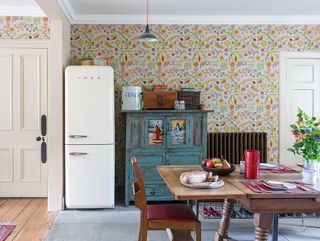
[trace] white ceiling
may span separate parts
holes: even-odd
[[[0,0],[0,16],[45,16],[44,12],[42,10],[37,4],[34,0]]]
[[[150,13],[157,15],[196,15],[239,14],[252,15],[261,14],[265,15],[282,14],[286,15],[291,14],[320,14],[320,0],[264,0],[266,1],[258,0],[149,0]],[[107,15],[111,14],[122,15],[138,15],[145,14],[146,8],[146,0],[68,0],[76,14],[97,15]]]
[[[185,24],[191,23],[200,24],[221,24],[236,23],[241,24],[250,23],[254,24],[258,23],[311,24],[320,24],[320,0],[215,0],[149,0],[150,10],[150,23],[157,23],[170,24],[168,23]],[[144,24],[146,20],[146,0],[56,0],[71,23],[121,23]],[[43,16],[45,15],[41,9],[34,0],[0,0],[0,16],[10,15],[11,16]]]
[[[320,23],[320,0],[219,0],[149,0],[150,10],[150,23],[235,23]],[[72,23],[145,23],[146,5],[146,0],[57,0],[67,16]]]

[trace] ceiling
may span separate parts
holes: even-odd
[[[149,0],[150,10],[150,22],[153,23],[209,23],[292,23],[320,23],[320,0],[269,0],[265,1],[257,0],[164,0]],[[72,23],[145,23],[146,7],[146,0],[57,0],[67,16]]]
[[[257,24],[261,23],[288,24],[320,24],[320,0],[269,0],[267,1],[257,0],[160,0],[149,0],[150,23],[175,24],[228,24],[232,23],[243,24]],[[130,23],[135,24],[144,24],[146,21],[146,0],[56,0],[71,23],[95,23],[126,24]],[[0,0],[0,16],[43,16],[45,15],[41,9],[34,0]]]
[[[42,10],[37,4],[34,0],[0,0],[0,16],[45,16],[44,12]]]

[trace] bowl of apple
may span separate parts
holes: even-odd
[[[235,165],[229,163],[227,160],[218,158],[214,158],[210,159],[206,159],[202,161],[201,166],[204,171],[211,172],[213,173],[213,175],[225,176],[230,174],[231,173],[236,169]]]

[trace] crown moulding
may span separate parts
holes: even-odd
[[[320,24],[320,15],[149,15],[149,24]],[[68,0],[57,0],[61,8],[71,24],[146,24],[146,15],[95,15],[77,14]]]
[[[44,12],[42,11],[40,7],[17,7],[1,6],[0,11],[0,16],[24,16],[37,17],[41,17],[46,16]]]

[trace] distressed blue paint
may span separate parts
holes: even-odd
[[[156,165],[182,165],[199,164],[207,155],[207,111],[187,110],[183,111],[179,110],[172,110],[168,111],[164,110],[146,111],[126,111],[126,163],[125,182],[125,202],[128,206],[129,201],[133,201],[132,190],[132,182],[136,179],[131,165],[130,158],[135,155],[139,163],[145,185],[147,200],[152,201],[158,201],[173,200],[172,196],[156,170]],[[148,144],[148,120],[163,120],[164,128],[164,137],[163,144],[159,145],[152,145]],[[169,132],[169,122],[172,120],[179,120],[182,119],[186,121],[186,128],[185,138],[186,142],[183,144],[171,144],[172,137]]]

